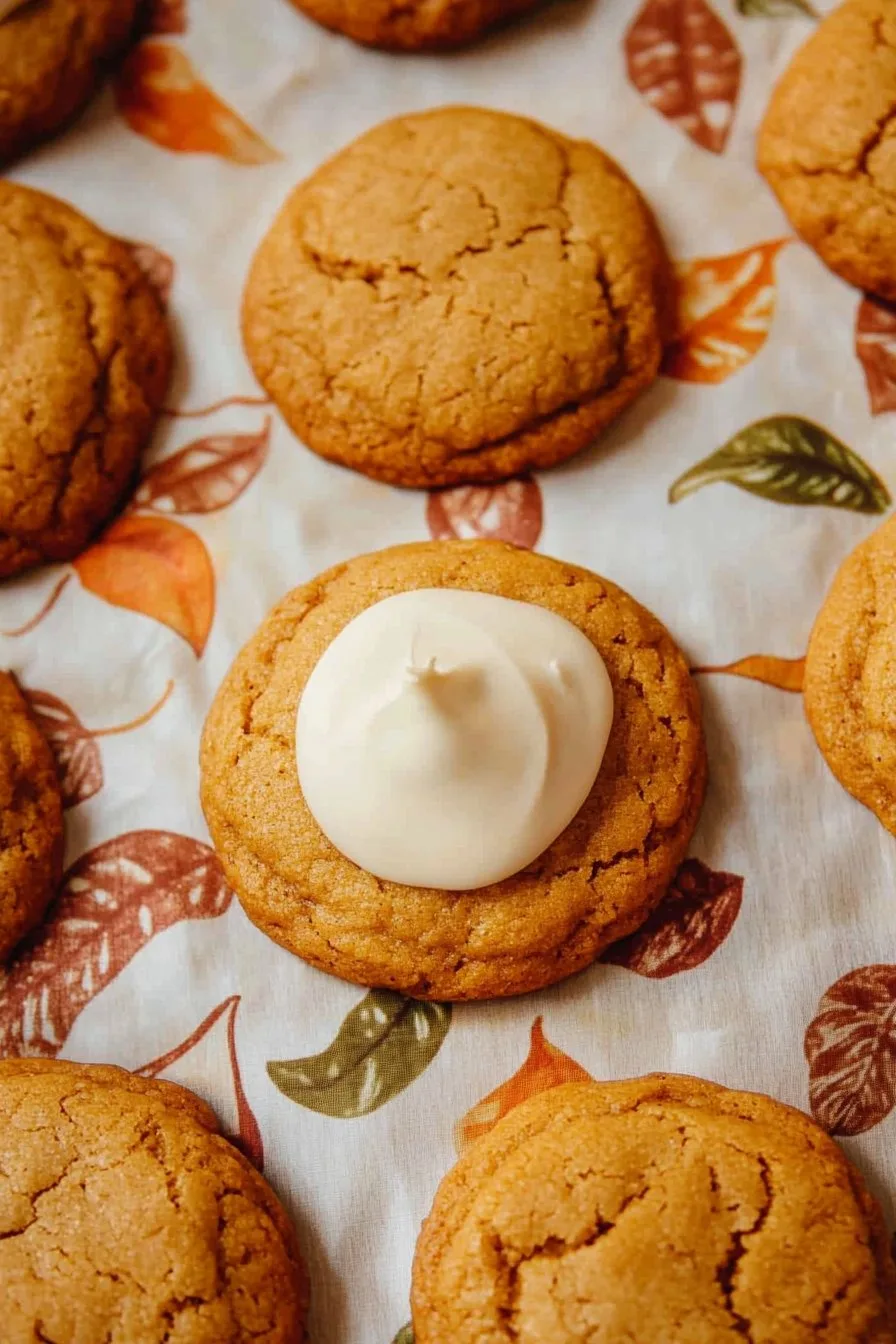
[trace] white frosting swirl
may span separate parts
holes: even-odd
[[[378,877],[413,886],[467,891],[508,877],[535,860],[572,820],[591,790],[605,750],[613,717],[612,690],[604,662],[579,628],[542,606],[466,590],[424,589],[396,594],[364,610],[332,640],[311,673],[298,707],[296,737],[299,780],[308,807],[331,843],[356,864]]]

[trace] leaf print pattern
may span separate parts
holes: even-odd
[[[866,295],[859,303],[856,318],[855,343],[856,353],[864,372],[871,413],[877,415],[896,409],[896,305]]]
[[[772,502],[795,505],[821,505],[872,514],[884,513],[891,502],[889,492],[877,474],[856,454],[831,433],[805,419],[792,416],[775,416],[752,424],[734,436],[726,444],[679,477],[669,490],[669,502],[675,503],[704,486],[721,480]]]
[[[269,447],[271,420],[268,416],[260,433],[215,435],[197,440],[149,469],[144,476],[134,496],[134,503],[139,508],[165,514],[208,513],[222,509],[235,501],[249,485],[266,460]]]
[[[693,674],[708,674],[712,673],[727,674],[754,680],[770,687],[789,692],[801,692],[803,688],[805,669],[805,656],[789,659],[769,655],[759,654],[749,656],[725,665],[695,667],[691,670]]]
[[[150,0],[147,10],[146,21],[146,32],[154,34],[185,34],[188,27],[187,0]]]
[[[693,260],[676,265],[676,326],[674,338],[665,351],[662,370],[667,376],[690,382],[713,384],[722,382],[750,362],[766,342],[775,310],[775,257],[788,240],[782,239],[757,245],[729,256]]]
[[[122,243],[128,248],[133,258],[157,293],[163,307],[167,307],[174,279],[175,269],[172,258],[151,244],[122,239]]]
[[[646,0],[625,36],[625,53],[629,80],[653,108],[684,131],[698,146],[718,154],[724,149],[731,127],[741,79],[741,56],[734,39],[707,0]]]
[[[491,1092],[458,1121],[454,1128],[454,1144],[459,1154],[464,1152],[476,1139],[487,1133],[506,1115],[524,1100],[566,1082],[592,1081],[592,1077],[585,1069],[547,1040],[543,1032],[542,1017],[538,1015],[532,1023],[529,1054],[519,1070],[505,1082]]]
[[[399,1094],[413,1082],[433,1060],[445,1038],[451,1022],[451,1005],[419,1002],[388,990],[371,990],[347,1015],[331,1045],[318,1055],[298,1059],[268,1062],[267,1071],[276,1088],[296,1103],[330,1117],[346,1119],[369,1114]]]
[[[819,17],[807,0],[736,0],[737,12],[746,17],[788,18],[798,16],[815,18]]]
[[[684,861],[666,895],[645,923],[633,934],[610,947],[600,958],[605,962],[626,968],[646,977],[660,979],[696,968],[708,959],[728,937],[741,909],[744,879],[732,873],[712,870],[698,859],[692,858]]]
[[[427,499],[426,518],[430,534],[436,540],[459,538],[491,538],[506,541],[521,547],[534,548],[541,534],[543,518],[542,496],[537,481],[527,476],[490,486],[463,486],[431,491]]]
[[[826,991],[805,1034],[804,1049],[809,1068],[809,1099],[814,1118],[834,1136],[851,1136],[865,1132],[885,1119],[896,1104],[896,965],[876,964],[857,968],[839,979]]]
[[[216,856],[207,844],[169,831],[132,831],[86,852],[67,872],[45,922],[21,944],[5,971],[0,971],[0,1056],[57,1056],[79,1014],[124,968],[152,937],[182,920],[215,918],[228,908],[232,896]]]
[[[409,1322],[395,1334],[392,1344],[414,1344],[414,1336],[412,1324]]]
[[[131,129],[160,147],[174,152],[212,154],[242,165],[267,164],[281,157],[243,119],[200,80],[186,55],[170,43],[148,39],[135,47],[122,65],[116,84],[118,107]]]

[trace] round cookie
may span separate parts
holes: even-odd
[[[890,0],[848,0],[826,17],[796,55],[775,90],[759,134],[758,163],[795,228],[832,270],[854,285],[894,301],[896,297],[896,13]]]
[[[492,26],[535,7],[541,0],[407,0],[399,6],[392,0],[292,0],[293,4],[314,20],[363,44],[387,49],[412,51],[449,48],[470,42]]]
[[[172,358],[171,341],[160,302],[125,246],[68,206],[52,197],[0,180],[0,364],[4,374],[0,387],[0,579],[37,564],[73,558],[115,511],[131,481],[167,387]]]
[[[7,1176],[0,1186],[0,1265],[5,1331],[9,1340],[104,1341],[108,1344],[158,1344],[165,1340],[205,1344],[301,1344],[307,1305],[307,1278],[288,1218],[267,1183],[220,1133],[214,1113],[193,1094],[174,1084],[136,1077],[119,1068],[43,1060],[0,1060],[0,1168]]]
[[[891,1344],[896,1335],[896,1278],[881,1214],[852,1165],[830,1139],[805,1116],[765,1096],[736,1092],[693,1078],[658,1075],[624,1082],[562,1085],[526,1101],[474,1145],[442,1182],[418,1242],[413,1271],[412,1312],[416,1344],[497,1344],[508,1339],[555,1344],[661,1344],[734,1344],[745,1339],[774,1344]]]
[[[133,27],[138,0],[42,0],[38,3],[24,3],[0,22],[0,162],[14,157],[58,130],[86,104],[102,77],[106,63],[123,45]]]
[[[560,462],[582,449],[655,378],[661,354],[660,309],[668,297],[666,256],[649,209],[628,177],[594,145],[569,139],[532,121],[484,109],[451,107],[391,120],[371,130],[326,163],[292,193],[256,253],[245,290],[242,321],[245,347],[256,374],[298,436],[319,455],[395,485],[425,487],[493,480]]]
[[[5,959],[22,937],[39,922],[56,891],[62,872],[64,827],[62,799],[53,756],[12,676],[0,671],[0,963]]]
[[[270,937],[316,966],[351,981],[436,1000],[477,999],[522,993],[552,983],[591,963],[604,947],[639,926],[662,897],[686,850],[700,810],[705,785],[705,756],[697,694],[682,656],[661,624],[624,592],[588,571],[493,540],[411,543],[357,558],[292,591],[272,612],[232,666],[208,714],[201,745],[201,795],[208,826],[227,875],[249,916]],[[398,592],[428,587],[469,589],[540,604],[573,622],[593,642],[607,665],[615,700],[613,726],[598,778],[577,816],[540,857],[520,872],[488,887],[459,892],[406,886],[376,878],[339,853],[324,836],[304,802],[297,776],[294,740],[297,707],[304,685],[323,650],[350,620],[377,601]]]
[[[840,568],[816,618],[806,658],[804,693],[805,710],[819,747],[834,775],[851,794],[873,811],[887,829],[896,835],[896,716],[894,712],[894,688],[896,684],[896,517],[891,517],[850,553]]]

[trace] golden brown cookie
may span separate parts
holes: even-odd
[[[363,44],[388,49],[413,51],[449,48],[470,42],[493,26],[535,7],[541,0],[406,0],[398,6],[391,0],[292,0],[293,4],[314,20]]]
[[[106,63],[122,47],[132,29],[138,0],[29,0],[0,21],[0,162],[13,157],[60,129],[87,102],[102,77]]]
[[[39,922],[54,895],[62,874],[64,828],[61,792],[52,752],[11,676],[0,671],[0,961],[4,960],[23,936]]]
[[[357,558],[292,591],[272,612],[232,666],[209,712],[201,747],[202,801],[210,831],[228,877],[250,918],[273,939],[320,968],[363,985],[382,986],[434,1000],[478,999],[526,992],[554,982],[589,964],[606,945],[638,928],[662,896],[686,851],[700,809],[705,784],[705,756],[697,694],[681,654],[660,623],[619,588],[588,571],[499,542],[475,540],[411,543]],[[591,639],[606,663],[615,696],[614,722],[601,769],[590,795],[573,821],[538,859],[518,874],[485,888],[461,892],[414,888],[375,878],[339,853],[321,832],[304,802],[297,778],[294,738],[298,700],[312,668],[335,635],[361,611],[391,594],[426,587],[462,588],[540,604],[573,622]]]
[[[0,180],[0,469],[0,579],[45,561],[69,559],[78,553],[115,511],[131,480],[167,387],[172,356],[170,335],[158,298],[125,247],[60,200]]]
[[[497,1344],[510,1339],[532,1344],[724,1344],[892,1344],[896,1336],[896,1281],[882,1216],[852,1164],[809,1118],[765,1096],[736,1092],[694,1078],[655,1075],[625,1082],[564,1084],[526,1101],[477,1142],[443,1180],[417,1243],[411,1306],[416,1344]]]
[[[251,1344],[301,1344],[308,1298],[306,1275],[289,1221],[268,1184],[220,1133],[213,1112],[193,1094],[174,1084],[136,1077],[117,1067],[10,1058],[0,1062],[0,1231],[0,1280],[5,1340],[122,1344]]]
[[[583,448],[656,376],[661,352],[659,307],[666,302],[666,258],[651,213],[632,183],[602,151],[524,119],[484,109],[452,107],[384,122],[344,149],[292,193],[255,255],[242,304],[245,349],[259,379],[305,444],[324,457],[395,485],[424,487],[494,479],[560,462]]]
[[[896,517],[891,517],[850,553],[840,568],[816,618],[807,653],[804,688],[805,710],[820,750],[840,784],[875,813],[886,828],[896,835]]]
[[[833,271],[850,283],[890,299],[896,299],[896,11],[891,0],[848,0],[828,16],[799,50],[775,90],[758,137],[758,164],[797,230]]]

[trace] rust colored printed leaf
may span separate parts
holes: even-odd
[[[805,1034],[804,1049],[809,1068],[809,1096],[813,1117],[832,1135],[849,1136],[863,1133],[883,1121],[896,1104],[896,965],[874,964],[858,968],[840,978],[825,993]]]
[[[693,260],[676,265],[677,297],[676,335],[665,352],[662,370],[667,376],[685,381],[708,384],[719,384],[749,363],[765,343],[774,314],[776,293],[774,263],[778,253],[788,240],[782,239],[758,245],[729,256]]]
[[[896,305],[866,295],[860,302],[856,315],[855,348],[864,372],[872,415],[896,410]]]
[[[120,240],[128,248],[133,258],[157,293],[163,307],[167,306],[174,278],[175,268],[172,258],[151,244],[127,239]]]
[[[484,1098],[461,1118],[454,1127],[454,1143],[458,1153],[464,1152],[476,1139],[489,1132],[499,1120],[526,1099],[563,1083],[583,1081],[592,1081],[592,1076],[580,1065],[545,1038],[542,1026],[542,1016],[537,1016],[532,1025],[529,1054],[518,1071]]]
[[[625,36],[625,50],[629,80],[654,109],[678,126],[699,146],[718,154],[724,149],[731,126],[741,78],[741,55],[729,31],[706,0],[647,0]]]
[[[85,727],[71,708],[57,697],[46,691],[22,689],[31,707],[37,721],[54,754],[59,774],[64,806],[70,808],[91,798],[102,788],[104,776],[100,750],[90,730]]]
[[[209,153],[243,165],[267,164],[281,157],[242,118],[201,81],[184,53],[169,43],[148,40],[135,47],[123,64],[116,83],[118,107],[131,129],[162,148],[179,153]]]
[[[801,692],[803,688],[805,669],[805,657],[787,659],[769,655],[760,654],[749,656],[726,665],[706,666],[692,668],[692,674],[727,674],[754,680],[768,686],[787,692]]]
[[[682,863],[664,899],[644,925],[632,935],[611,946],[603,955],[602,961],[626,968],[648,978],[662,979],[681,972],[694,969],[710,957],[730,934],[741,908],[744,879],[731,873],[712,870],[698,859],[690,858]]]
[[[215,580],[211,562],[201,538],[182,525],[162,517],[125,516],[114,522],[98,541],[73,562],[84,588],[112,604],[139,613],[161,622],[183,637],[200,657],[204,649],[213,620],[215,603]]]
[[[185,1040],[171,1050],[135,1071],[140,1076],[151,1078],[160,1076],[196,1049],[206,1038],[222,1017],[226,1018],[228,1066],[232,1083],[238,1131],[227,1136],[259,1170],[263,1172],[264,1162],[263,1142],[259,1126],[244,1091],[236,1048],[235,1035],[236,1016],[241,1000],[241,995],[231,995],[214,1008]],[[184,1079],[182,1072],[175,1071],[172,1081],[183,1081],[185,1086],[192,1086],[192,1075]]]
[[[266,460],[269,446],[271,421],[268,416],[260,433],[217,435],[197,440],[148,470],[136,492],[134,502],[138,507],[165,514],[210,513],[228,506],[246,489]]]
[[[459,538],[490,538],[506,541],[521,547],[534,548],[541,534],[543,518],[542,497],[538,482],[527,476],[490,486],[463,486],[430,492],[427,500],[426,517],[431,536],[437,540]]]
[[[45,922],[22,945],[5,971],[0,971],[0,1056],[57,1056],[82,1009],[115,978],[154,936],[182,920],[214,918],[226,911],[233,897],[212,848],[190,837],[163,831],[134,831],[104,843],[84,854],[67,872]]]
[[[152,34],[186,34],[188,26],[187,0],[148,0],[145,31]]]

